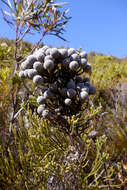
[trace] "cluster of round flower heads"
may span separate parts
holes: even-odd
[[[22,78],[28,78],[33,80],[33,83],[41,88],[40,93],[37,99],[39,106],[37,110],[38,114],[43,116],[43,118],[47,118],[53,114],[66,116],[71,115],[79,111],[81,104],[87,100],[89,95],[96,93],[96,88],[90,84],[90,80],[86,77],[83,78],[78,75],[84,72],[91,72],[91,65],[87,63],[87,54],[85,51],[79,52],[72,48],[53,48],[46,46],[44,46],[38,50],[36,50],[33,54],[28,56],[26,60],[21,64],[21,70],[18,75]]]

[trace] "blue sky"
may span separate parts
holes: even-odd
[[[123,57],[127,56],[127,0],[67,0],[68,4],[64,7],[71,9],[68,15],[72,17],[72,18],[69,22],[66,27],[66,32],[63,36],[70,42],[65,42],[52,36],[45,37],[43,42],[46,44],[56,46],[63,46],[72,47],[77,49],[81,47],[88,52],[93,51],[100,53],[109,54],[119,57]],[[14,31],[2,20],[2,16],[0,13],[0,37],[7,37],[10,39],[15,39]],[[34,36],[28,36],[24,39],[35,43],[39,38],[38,34]],[[0,7],[2,7],[2,2],[0,1]]]

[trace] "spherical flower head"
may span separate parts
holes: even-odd
[[[41,94],[45,94],[43,93],[49,89],[50,88],[46,87],[43,87],[41,90]]]
[[[87,59],[85,58],[81,58],[80,63],[81,67],[84,68],[85,68],[85,67],[87,64]]]
[[[84,82],[84,86],[90,87],[91,86],[90,82]]]
[[[39,75],[35,75],[33,78],[33,83],[35,83],[37,85],[43,85],[44,81],[42,77]]]
[[[19,74],[20,79],[21,78],[25,78],[24,71],[20,71]]]
[[[68,67],[70,62],[71,62],[69,57],[68,57],[62,60],[62,66],[66,68]]]
[[[72,98],[76,96],[76,91],[73,89],[68,89],[67,92],[67,96],[70,98]]]
[[[65,101],[64,101],[67,106],[70,106],[72,102],[73,101],[69,98],[66,98]]]
[[[41,62],[37,61],[35,63],[34,61],[33,68],[38,72],[42,72],[43,70],[43,64]]]
[[[61,92],[62,97],[66,97],[67,95],[67,88],[63,88],[60,90],[60,94]]]
[[[61,107],[60,105],[59,107],[55,109],[56,114],[57,113],[60,113],[63,109],[62,105]]]
[[[37,112],[40,116],[42,113],[45,109],[45,104],[41,105],[37,108]]]
[[[21,70],[24,70],[32,68],[33,65],[26,60],[23,62],[22,62],[21,66]]]
[[[51,56],[54,58],[58,58],[60,55],[59,50],[56,48],[52,48],[50,52]]]
[[[80,61],[80,56],[76,53],[75,53],[71,55],[71,60],[74,61]]]
[[[38,104],[45,104],[46,100],[44,97],[45,96],[38,96],[37,101]]]
[[[85,86],[82,88],[81,89],[82,92],[85,91],[89,94],[89,87]]]
[[[75,89],[76,86],[74,81],[75,80],[71,79],[70,80],[67,84],[67,88],[70,89],[70,88]]]
[[[67,58],[68,56],[68,50],[64,48],[60,49],[59,50],[61,59],[62,58]]]
[[[32,66],[34,62],[37,61],[36,56],[34,55],[29,55],[26,60],[27,61],[28,61]]]
[[[52,60],[53,62],[53,58],[52,55],[46,55],[44,59],[44,61],[48,60]]]
[[[51,51],[51,48],[48,48],[45,52],[46,55],[50,55]]]
[[[49,89],[45,91],[44,94],[44,98],[47,99],[48,98],[49,100],[52,96],[52,93],[50,89]]]
[[[77,70],[79,66],[79,63],[76,61],[71,61],[69,65],[70,70]]]
[[[74,48],[69,48],[68,51],[68,56],[72,56],[71,55],[77,52],[76,51]]]
[[[28,78],[28,75],[29,69],[25,69],[27,70],[24,70],[24,77],[27,78]]]
[[[43,62],[44,61],[44,57],[45,57],[44,53],[40,51],[36,52],[36,57],[37,61]]]
[[[51,60],[46,60],[45,59],[44,66],[45,69],[50,71],[54,69],[54,62]]]
[[[36,70],[34,69],[29,69],[28,72],[28,77],[31,79],[36,75],[38,74]]]
[[[86,100],[88,97],[88,93],[85,91],[81,91],[83,92],[80,92],[79,96],[79,100],[82,101]]]
[[[92,94],[90,95],[95,94],[96,94],[96,87],[91,85],[90,84],[89,90],[89,94]]]
[[[76,76],[76,82],[79,83],[83,82],[83,81],[82,77],[78,76]]]
[[[43,109],[42,115],[44,119],[47,119],[50,115],[50,114],[49,110],[45,109],[44,111]]]
[[[81,83],[77,83],[76,86],[76,88],[80,90],[85,87],[84,83],[82,81]]]
[[[84,51],[80,53],[81,58],[86,58],[86,60],[88,56],[86,52]]]
[[[89,73],[91,73],[92,68],[90,64],[85,64],[87,65],[83,68],[84,72]]]
[[[88,77],[84,77],[83,80],[84,84],[86,82],[90,82],[90,79]]]

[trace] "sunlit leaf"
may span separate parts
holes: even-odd
[[[1,0],[2,2],[10,8],[9,4],[4,0]]]
[[[18,5],[17,12],[17,16],[20,16],[22,11],[22,8],[21,1],[19,0]]]
[[[8,0],[9,8],[10,6],[12,10],[13,9],[11,4],[10,0]]]
[[[9,12],[5,11],[3,11],[6,15],[11,16],[11,14]]]
[[[52,6],[58,6],[68,4],[67,2],[64,2],[60,3],[53,3]]]

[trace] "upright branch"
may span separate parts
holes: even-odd
[[[65,40],[63,37],[64,30],[63,27],[69,21],[70,17],[67,16],[68,10],[63,11],[62,6],[66,3],[55,3],[55,0],[5,0],[1,0],[6,7],[6,10],[1,9],[3,16],[4,20],[9,24],[9,26],[13,27],[15,31],[15,49],[14,53],[15,63],[16,61],[14,72],[12,75],[13,77],[17,71],[18,71],[20,63],[23,61],[24,57],[25,56],[21,54],[21,49],[20,47],[23,40],[26,35],[35,34],[36,32],[40,34],[40,38],[39,40],[32,50],[32,52],[37,48],[42,41],[44,36],[47,35],[53,35],[62,39]],[[14,112],[13,116],[16,114],[15,109],[16,105],[14,105]],[[16,102],[17,105],[17,101],[12,101]],[[16,95],[15,98],[17,98]],[[12,120],[14,119],[13,117]]]
[[[63,36],[63,32],[65,31],[63,28],[69,20],[70,18],[71,17],[67,17],[68,9],[64,11],[61,11],[62,6],[67,3],[57,3],[56,4],[54,0],[42,1],[44,0],[21,0],[23,1],[17,0],[13,0],[12,3],[8,0],[2,0],[2,2],[6,5],[9,10],[10,11],[2,10],[3,17],[6,22],[14,27],[16,31],[16,40],[18,44],[23,39],[26,34],[37,32],[40,34],[46,35],[44,34],[54,35],[64,40]]]
[[[89,95],[96,93],[96,88],[90,84],[90,80],[86,76],[83,78],[79,76],[81,72],[86,73],[91,73],[91,65],[87,63],[87,55],[86,51],[80,52],[72,48],[52,48],[48,46],[44,46],[37,50],[32,54],[27,57],[25,61],[21,65],[21,70],[19,74],[23,81],[27,78],[32,79],[34,84],[40,90],[39,95],[37,99],[39,106],[37,110],[38,114],[44,119],[48,119],[52,123],[60,126],[67,129],[70,133],[71,129],[70,125],[68,122],[68,117],[70,118],[74,115],[76,116],[82,109],[83,103],[88,101]]]

